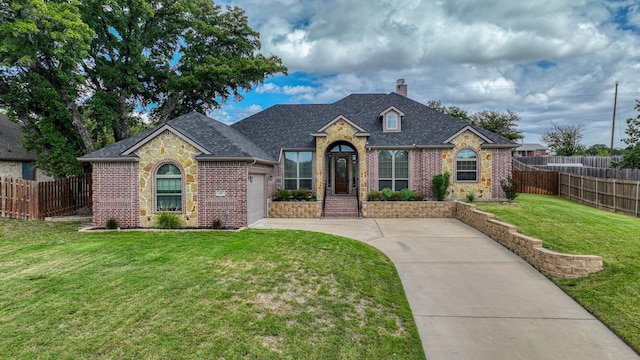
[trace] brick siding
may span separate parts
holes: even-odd
[[[122,228],[139,226],[139,196],[138,163],[134,162],[126,162],[124,163],[93,163],[93,170],[92,174],[93,184],[93,225],[102,227],[106,225],[106,221],[111,218],[117,219]]]
[[[213,162],[207,161],[198,163],[198,226],[203,227],[209,227],[214,219],[218,219],[222,221],[223,226],[239,228],[247,226],[247,184],[248,168],[246,163],[242,162]],[[215,191],[223,191],[225,196],[217,196]]]

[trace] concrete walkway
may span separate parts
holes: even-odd
[[[485,359],[526,359],[611,360],[640,359],[640,357],[600,322],[526,262],[485,235],[454,219],[365,219],[355,220],[295,219],[263,219],[250,227],[257,228],[301,229],[340,235],[365,242],[383,251],[395,264],[407,295],[420,334],[427,359],[431,360],[452,359],[480,360]]]

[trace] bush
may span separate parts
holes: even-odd
[[[183,226],[182,221],[178,214],[163,211],[159,213],[159,214],[156,220],[156,227],[163,229],[174,229],[179,228]]]
[[[422,193],[416,193],[408,200],[413,201],[424,201],[426,197],[426,195]]]
[[[221,220],[219,219],[215,219],[212,221],[211,228],[214,229],[223,229],[223,224]]]
[[[471,203],[472,202],[475,200],[475,194],[472,192],[471,192],[466,195],[467,201]]]
[[[118,229],[120,226],[119,222],[117,219],[113,218],[109,218],[106,222],[106,229]]]
[[[519,192],[518,193],[519,182],[516,180],[509,177],[508,178],[502,179],[500,182],[501,187],[504,192],[507,199],[512,200],[513,200],[518,196]]]
[[[435,175],[432,179],[432,190],[437,200],[440,201],[444,200],[447,194],[450,183],[450,173],[446,172],[444,173]]]
[[[391,201],[402,201],[403,199],[403,195],[401,192],[397,191],[395,192],[393,192],[389,199]]]
[[[280,189],[275,193],[274,198],[274,200],[277,201],[285,201],[289,200],[292,196],[292,192],[290,190],[284,189]]]
[[[394,192],[392,189],[388,188],[385,188],[381,190],[381,194],[383,198],[383,200],[387,201],[390,199]]]
[[[384,199],[384,198],[381,192],[377,190],[371,190],[367,195],[367,200],[370,201],[383,201]]]
[[[308,200],[311,196],[311,192],[309,189],[303,188],[299,188],[301,189],[294,190],[292,193],[293,198],[297,200]]]
[[[415,194],[415,191],[410,189],[403,189],[399,192],[402,194],[402,199],[403,201],[407,201],[411,199]]]

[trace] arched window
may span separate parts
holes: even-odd
[[[404,150],[382,150],[378,153],[379,189],[389,188],[395,191],[399,191],[409,187],[409,173],[408,169],[409,165],[408,158],[408,151]]]
[[[478,175],[478,159],[477,155],[473,150],[467,149],[462,149],[456,156],[456,181],[464,181],[473,182],[477,181]]]
[[[182,211],[182,175],[180,170],[175,164],[164,164],[157,169],[156,176],[156,211]]]

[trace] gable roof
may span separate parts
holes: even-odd
[[[23,133],[19,125],[8,119],[7,116],[0,114],[0,160],[9,161],[36,161],[36,156],[23,148],[21,141],[22,141]]]
[[[297,148],[315,148],[314,138],[310,135],[341,115],[370,133],[367,146],[373,148],[418,146],[444,148],[454,146],[448,143],[451,137],[466,128],[471,129],[486,140],[485,147],[517,147],[517,144],[501,136],[453,117],[441,113],[427,106],[396,93],[388,94],[352,94],[332,104],[320,105],[276,105],[236,123],[230,126],[245,135],[277,159],[282,148],[292,149]],[[379,118],[380,114],[391,108],[395,108],[403,113],[401,132],[383,132],[383,125]]]
[[[191,112],[141,133],[91,153],[79,158],[82,161],[137,161],[134,151],[165,131],[170,131],[190,143],[202,152],[195,158],[201,160],[255,160],[269,162],[276,162],[271,156],[237,131],[226,125],[197,112]]]

